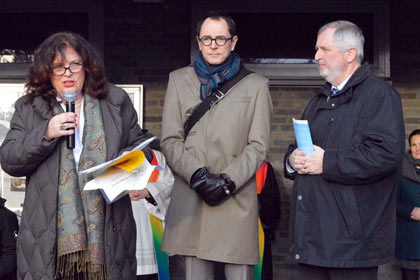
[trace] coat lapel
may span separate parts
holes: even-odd
[[[196,73],[193,67],[189,67],[187,70],[188,76],[191,83],[191,87],[186,87],[193,91],[193,96],[198,97],[196,98],[200,99],[200,82]]]

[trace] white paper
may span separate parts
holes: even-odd
[[[86,174],[91,173],[97,171],[99,171],[98,174],[100,173],[107,167],[121,158],[127,155],[125,154],[122,155],[114,159],[109,161],[95,166],[85,170],[84,170],[78,173],[81,174]],[[154,136],[144,141],[140,144],[131,150],[130,152],[137,150],[141,150],[148,146],[152,141],[156,139],[156,136]]]
[[[114,166],[108,168],[98,176],[94,179],[88,182],[84,187],[84,191],[95,190],[101,190],[102,193],[107,203],[109,204],[117,200],[129,192],[133,190],[140,190],[145,188],[152,173],[156,166],[152,166],[146,159],[143,164],[135,170],[137,171],[131,173]]]
[[[142,151],[149,143],[153,141],[156,137],[153,137],[146,140],[127,153],[107,162],[79,172],[81,174],[96,172],[95,178],[85,184],[84,191],[97,190],[101,191],[107,203],[109,204],[117,200],[132,190],[140,190],[145,188],[152,173],[155,168],[161,169],[157,166],[152,166],[145,157]],[[120,159],[122,160],[116,163]]]

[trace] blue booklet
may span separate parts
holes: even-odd
[[[301,151],[305,152],[307,156],[308,155],[311,154],[314,150],[313,144],[309,127],[308,121],[306,120],[297,120],[293,118],[293,124],[296,141],[298,146],[298,150]]]

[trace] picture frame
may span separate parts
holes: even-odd
[[[2,144],[8,131],[10,128],[10,123],[14,110],[14,102],[20,97],[24,95],[24,83],[0,83],[0,93],[2,100],[0,103],[0,145]],[[25,177],[14,177],[9,175],[0,168],[0,196],[6,200],[5,206],[13,211],[17,212],[22,211],[22,209],[25,197]],[[141,127],[143,126],[143,85],[139,84],[121,84],[116,86],[118,86],[125,90],[129,96],[138,115],[138,122]]]
[[[141,84],[117,84],[116,86],[120,87],[125,91],[126,91],[130,98],[137,112],[139,125],[143,128],[143,99],[144,101],[143,85]]]

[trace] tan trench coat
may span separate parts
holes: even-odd
[[[176,175],[174,189],[171,195],[171,203],[167,212],[162,249],[173,254],[196,256],[203,259],[240,264],[256,264],[258,260],[257,216],[258,212],[255,179],[255,173],[267,156],[269,146],[272,105],[267,79],[255,74],[250,74],[230,89],[225,98],[211,108],[191,130],[185,142],[183,125],[194,109],[201,101],[199,97],[199,79],[191,66],[171,72],[164,105],[162,127],[161,147],[171,168]],[[212,207],[203,202],[189,186],[189,180],[194,171],[205,165],[212,174],[226,173],[232,178],[238,189],[237,193],[219,206]]]

